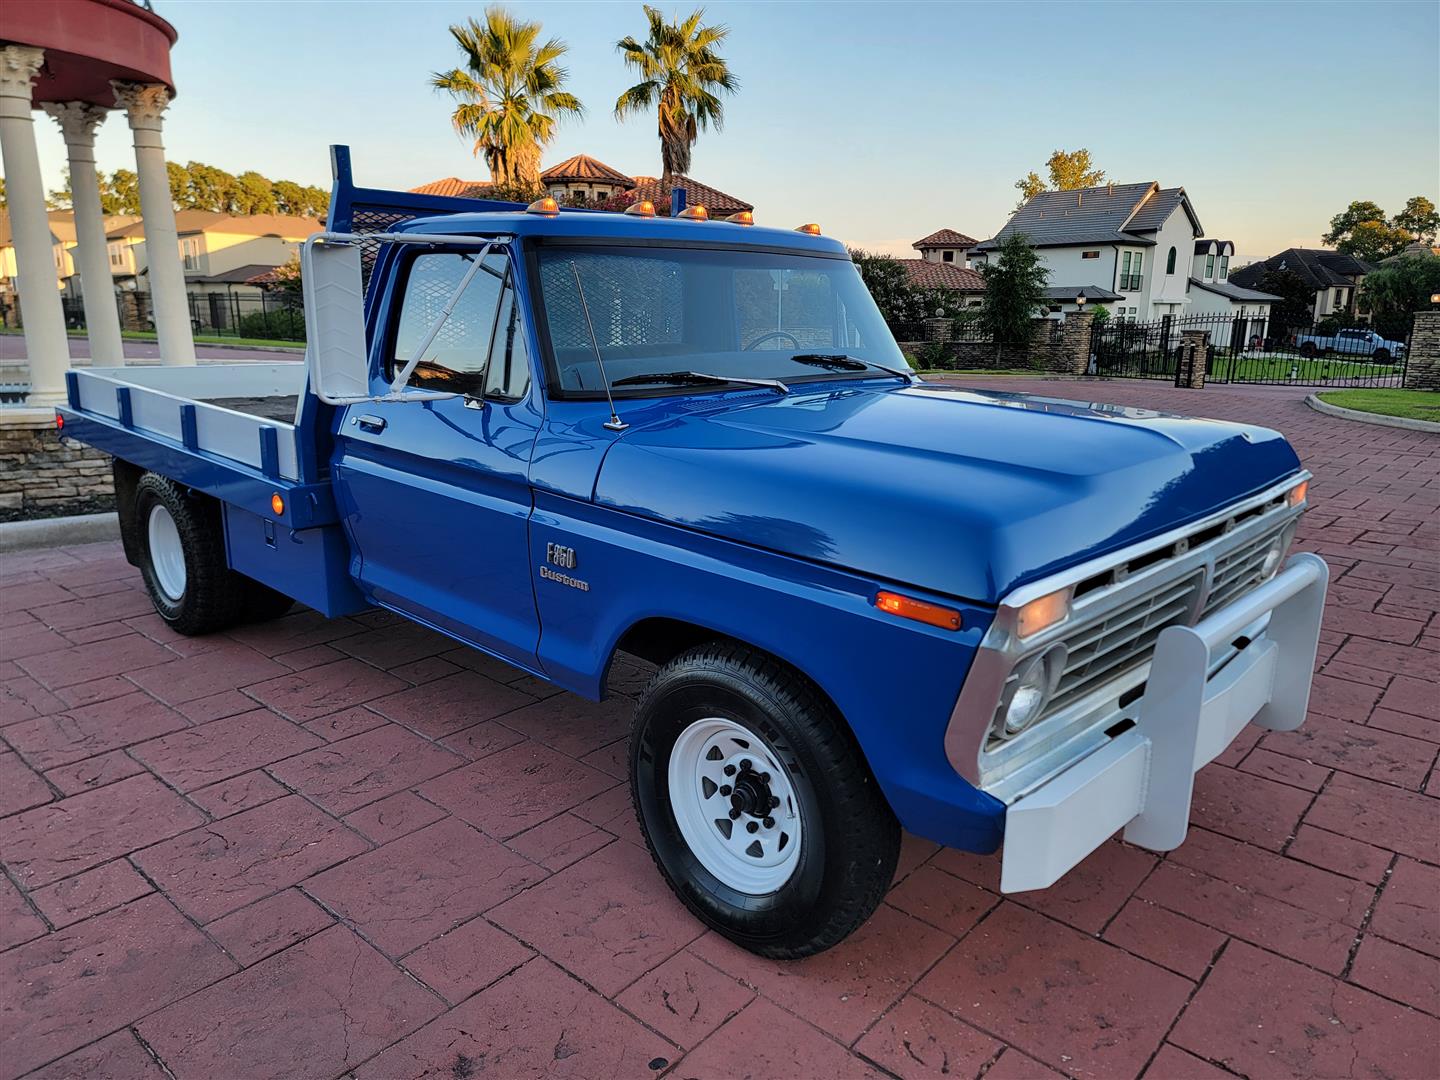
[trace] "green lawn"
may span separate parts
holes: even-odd
[[[282,339],[273,339],[238,337],[219,335],[195,334],[194,341],[198,344],[216,344],[249,347],[281,347],[303,351],[305,342]],[[157,334],[152,331],[122,331],[122,338],[127,340],[148,341],[157,341]],[[0,333],[19,336],[23,334],[23,330],[12,328],[0,328]],[[68,330],[68,336],[74,338],[84,338],[87,333],[83,330]]]
[[[1378,379],[1398,375],[1401,366],[1396,363],[1379,363],[1369,360],[1354,360],[1318,357],[1246,355],[1234,358],[1222,353],[1216,355],[1210,366],[1210,377],[1238,382],[1261,381],[1289,381],[1299,383],[1322,384],[1330,380],[1356,378]]]
[[[1349,409],[1389,416],[1432,421],[1440,424],[1440,391],[1430,391],[1395,389],[1374,389],[1362,388],[1321,392],[1318,397],[1328,404]]]

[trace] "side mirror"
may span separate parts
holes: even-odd
[[[326,404],[341,405],[370,400],[369,360],[364,327],[364,290],[361,273],[361,249],[358,243],[329,240],[326,234],[316,234],[305,241],[301,253],[303,294],[307,336],[306,358],[314,391]]]

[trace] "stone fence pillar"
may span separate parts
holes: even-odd
[[[924,320],[925,326],[925,340],[935,342],[945,342],[950,340],[952,336],[952,319],[932,317]]]
[[[1407,389],[1440,390],[1440,310],[1420,311],[1415,314],[1409,352],[1407,356],[1403,386]]]
[[[1061,326],[1061,349],[1057,370],[1074,375],[1084,375],[1088,373],[1091,353],[1093,323],[1095,317],[1093,311],[1076,310],[1066,313]]]
[[[1208,362],[1210,331],[1182,330],[1181,337],[1179,365],[1175,386],[1183,388],[1204,388]]]

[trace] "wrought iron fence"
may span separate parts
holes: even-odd
[[[214,336],[302,342],[306,339],[302,300],[298,292],[275,290],[240,294],[216,292],[188,292],[187,299],[193,333]],[[124,292],[117,290],[115,298],[122,328],[131,331],[154,331],[153,305],[147,292]],[[67,329],[81,331],[87,328],[83,300],[78,297],[62,297],[62,307]]]
[[[1092,373],[1104,376],[1176,380],[1188,336],[1201,332],[1207,333],[1207,382],[1360,386],[1402,386],[1410,342],[1408,330],[1403,339],[1382,335],[1366,324],[1331,320],[1304,326],[1280,325],[1266,316],[1213,315],[1171,316],[1145,323],[1114,319],[1095,327],[1092,333]]]

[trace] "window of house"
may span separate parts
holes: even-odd
[[[1099,250],[1090,250],[1088,251],[1082,251],[1081,256],[1083,260],[1099,259],[1100,254]]]
[[[942,261],[948,263],[953,263],[954,259],[954,251],[942,251]]]
[[[1167,275],[1172,275],[1175,273],[1177,257],[1177,247],[1171,246],[1168,253],[1166,271]]]
[[[1216,258],[1214,254],[1208,254],[1206,258],[1205,267],[1205,280],[1213,280],[1214,277]]]
[[[1220,258],[1218,279],[1224,282],[1228,277],[1228,269],[1229,255],[1222,255]]]
[[[200,241],[196,238],[186,238],[181,240],[181,251],[184,269],[188,271],[198,271],[200,267]]]
[[[117,243],[113,243],[106,246],[109,256],[109,261],[112,266],[117,267],[124,265],[124,245]]]
[[[473,276],[426,349],[407,382],[412,388],[478,395],[487,387],[480,383],[492,356],[505,357],[504,347],[497,354],[492,335],[509,337],[508,321],[511,316],[502,312],[504,327],[497,328],[497,311],[504,292],[509,294],[508,261],[504,255],[492,252]],[[393,378],[421,346],[473,264],[477,253],[448,252],[419,254],[411,261],[387,376]],[[503,381],[514,377],[512,351],[512,367],[496,375]],[[519,358],[524,358],[522,342]]]

